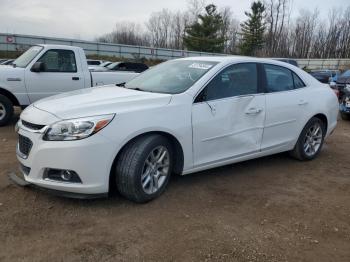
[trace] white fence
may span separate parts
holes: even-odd
[[[23,51],[29,48],[30,46],[38,44],[49,44],[68,45],[77,46],[83,48],[87,55],[92,54],[107,56],[112,56],[128,58],[139,58],[141,57],[166,60],[183,57],[200,56],[205,56],[224,55],[222,54],[217,54],[201,52],[197,52],[181,50],[177,50],[136,46],[125,45],[105,43],[93,42],[80,40],[57,38],[36,36],[13,34],[6,34],[0,33],[0,51]]]
[[[26,35],[14,34],[8,34],[0,33],[0,51],[23,51],[29,48],[30,46],[38,44],[53,44],[78,46],[84,49],[87,55],[92,54],[107,56],[112,56],[128,58],[148,58],[165,60],[183,57],[200,56],[223,56],[226,54],[219,54],[181,50],[174,50],[170,49],[156,48],[115,44],[103,43],[79,40],[59,38]],[[350,67],[350,59],[297,59],[300,68],[306,67],[309,69],[344,69]]]
[[[299,67],[302,68],[306,67],[309,69],[349,69],[350,67],[350,59],[296,59],[298,62]]]

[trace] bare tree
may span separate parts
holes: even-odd
[[[265,19],[267,30],[265,37],[265,46],[257,55],[261,56],[276,57],[315,58],[350,58],[350,4],[347,8],[330,10],[328,17],[321,20],[316,9],[312,12],[302,9],[296,19],[291,20],[292,0],[265,0],[264,3],[266,8]],[[114,30],[97,38],[96,41],[124,44],[177,49],[184,49],[184,45],[183,40],[185,35],[186,29],[198,19],[198,15],[202,13],[206,4],[206,0],[187,0],[188,8],[184,11],[172,11],[165,9],[158,12],[152,13],[145,25],[126,21],[117,23]],[[239,22],[234,17],[233,13],[229,7],[223,7],[218,10],[223,20],[223,24],[218,37],[225,39],[224,52],[228,54],[239,54],[238,48],[237,48],[240,36],[239,31]]]
[[[149,39],[147,35],[143,32],[141,25],[131,22],[121,22],[117,23],[114,30],[110,33],[104,35],[96,39],[97,41],[110,43],[114,43],[132,45],[139,45],[148,46],[149,44]]]

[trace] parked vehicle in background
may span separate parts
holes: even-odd
[[[336,82],[338,78],[339,74],[340,76],[340,71],[338,70],[314,70],[309,73],[319,81],[322,83],[328,84],[332,82]]]
[[[148,69],[148,66],[142,63],[132,62],[116,62],[107,66],[108,69],[112,71],[127,71],[140,73]]]
[[[0,59],[0,64],[3,62],[7,61],[9,59]]]
[[[106,61],[99,65],[90,65],[88,66],[89,70],[95,72],[107,71],[110,69],[106,69],[108,68],[106,67],[114,62]]]
[[[13,106],[19,106],[24,107],[40,99],[64,92],[95,86],[125,82],[135,77],[139,73],[127,72],[103,72],[95,73],[89,71],[84,51],[80,47],[56,45],[38,45],[29,49],[21,56],[14,61],[13,66],[0,66],[0,126],[6,125],[13,115]]]
[[[350,120],[350,85],[346,86],[343,91],[343,96],[341,97],[340,104],[340,113],[343,120]]]
[[[101,64],[99,66],[103,67],[107,67],[109,65],[113,63],[114,62],[106,61]]]
[[[0,65],[12,65],[14,61],[14,59],[8,59],[10,60],[6,60],[0,63]]]
[[[340,95],[340,99],[344,94],[344,90],[347,85],[350,85],[350,70],[347,70],[341,74],[338,78],[336,82],[336,86],[339,91]]]
[[[116,187],[122,196],[137,202],[147,202],[159,196],[165,189],[172,173],[185,174],[286,151],[299,160],[312,160],[320,153],[324,140],[336,127],[339,107],[338,100],[331,90],[297,67],[273,60],[242,57],[195,57],[168,61],[151,68],[121,87],[109,86],[77,91],[49,98],[36,102],[21,114],[17,127],[19,138],[17,153],[25,182],[49,189],[64,195],[91,197],[106,195],[110,188]]]
[[[105,62],[101,60],[86,59],[88,60],[86,60],[88,65],[97,65],[97,66],[102,64],[103,63]]]
[[[297,67],[298,67],[298,64],[296,60],[287,58],[275,58],[273,59],[279,61],[283,62],[288,63]]]
[[[105,67],[99,66],[88,66],[89,71],[94,72],[105,72],[110,70]]]

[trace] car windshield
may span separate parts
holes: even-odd
[[[137,77],[133,79],[127,83],[126,88],[135,89],[150,92],[174,94],[182,93],[188,89],[205,74],[213,67],[219,62],[207,61],[185,60],[171,60],[163,63],[146,71]]]
[[[13,64],[17,67],[25,68],[37,55],[43,48],[44,47],[38,46],[33,46],[24,53],[13,62]]]
[[[341,76],[342,77],[350,77],[350,70],[348,70],[344,72]]]
[[[120,64],[120,62],[117,62],[113,63],[107,66],[108,69],[113,69],[116,65]]]

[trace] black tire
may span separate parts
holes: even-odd
[[[155,134],[141,137],[136,139],[128,144],[122,151],[117,160],[116,167],[116,183],[119,193],[126,198],[132,201],[140,203],[144,203],[154,199],[163,193],[167,185],[172,172],[173,160],[173,150],[170,142],[163,136]],[[151,153],[159,147],[166,148],[168,152],[169,167],[168,174],[163,181],[163,183],[155,193],[146,193],[141,181],[141,177],[145,167],[146,159],[148,159]]]
[[[290,150],[290,155],[295,158],[302,161],[306,161],[311,160],[317,157],[321,150],[324,142],[324,138],[326,133],[326,127],[324,122],[318,118],[314,117],[307,122],[307,123],[303,129],[293,150],[291,152]],[[309,155],[305,152],[304,147],[304,145],[306,138],[307,133],[310,129],[313,126],[318,123],[320,125],[322,132],[321,143],[317,151],[313,155]]]
[[[342,119],[345,120],[350,120],[350,114],[349,114],[342,112],[340,114]]]
[[[6,96],[2,95],[0,95],[0,127],[3,126],[4,126],[9,123],[9,122],[12,118],[14,113],[14,110],[12,102]]]

